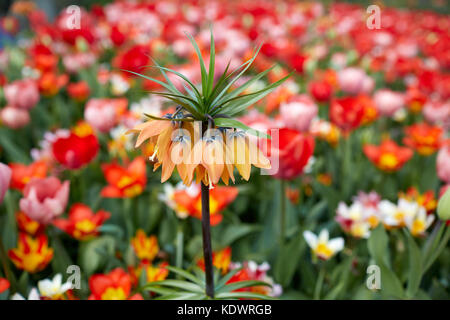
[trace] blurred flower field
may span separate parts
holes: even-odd
[[[115,0],[107,4],[63,9],[53,22],[33,1],[15,1],[0,23],[0,299],[136,300],[145,299],[352,299],[450,299],[450,293],[450,51],[450,16],[431,11],[380,7],[380,28],[369,28],[367,7],[349,3],[251,0],[231,1],[125,1]],[[201,158],[193,164],[173,161],[172,153]],[[215,132],[204,129],[197,144],[189,136],[197,134],[196,120]],[[209,156],[230,162],[208,162]]]

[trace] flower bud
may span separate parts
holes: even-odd
[[[440,199],[438,203],[437,211],[438,217],[442,220],[447,221],[445,220],[450,220],[450,188],[447,189],[447,190]]]

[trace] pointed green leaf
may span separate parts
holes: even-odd
[[[192,282],[196,283],[201,286],[204,286],[204,282],[200,279],[196,277],[190,273],[182,269],[176,267],[170,266],[168,266],[165,268],[187,279],[192,281]]]
[[[408,230],[404,230],[405,235],[407,240],[409,259],[409,269],[407,291],[407,296],[412,299],[416,294],[419,289],[422,277],[422,259],[420,251],[415,241]]]
[[[244,288],[248,288],[256,286],[264,286],[271,287],[271,285],[267,283],[262,281],[250,280],[245,280],[247,281],[242,281],[234,282],[230,284],[228,284],[222,287],[218,290],[216,291],[217,293],[218,294],[226,292],[230,292]]]
[[[270,135],[251,128],[248,126],[237,120],[228,118],[215,118],[214,121],[217,126],[222,127],[228,127],[241,129],[245,131],[247,133],[259,137],[263,138],[270,139]]]

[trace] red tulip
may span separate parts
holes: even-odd
[[[149,52],[148,48],[143,46],[137,45],[125,51],[120,52],[113,61],[113,65],[117,68],[138,73],[143,73],[143,68],[149,64],[149,55],[148,57]],[[132,74],[126,72],[125,74],[129,76]]]
[[[331,122],[340,127],[343,131],[348,132],[357,128],[361,125],[365,114],[364,105],[360,101],[358,97],[345,97],[332,100],[330,107],[329,114]]]
[[[393,172],[401,169],[406,162],[413,156],[413,151],[408,148],[398,146],[393,140],[385,140],[380,146],[372,145],[365,145],[363,149],[365,154],[371,162],[381,170],[388,172]]]
[[[61,137],[54,141],[52,147],[53,155],[58,162],[67,168],[72,169],[78,169],[87,164],[96,156],[99,149],[99,143],[97,138],[93,133],[92,128],[87,124],[84,123],[79,125],[73,130],[70,133],[68,137]]]
[[[321,81],[314,81],[309,84],[309,91],[316,101],[320,102],[324,102],[329,100],[330,99],[333,92],[333,88],[332,87],[328,82],[324,80],[319,80]]]
[[[143,191],[147,182],[145,160],[143,157],[136,157],[127,167],[123,167],[115,163],[102,165],[102,170],[108,183],[110,183],[102,189],[101,194],[103,197],[110,198],[131,198],[140,195]]]
[[[12,172],[11,184],[11,188],[16,189],[22,191],[25,187],[28,182],[33,178],[42,178],[46,177],[48,168],[46,163],[42,161],[37,161],[29,165],[25,165],[20,163],[10,163],[9,166],[11,168]]]
[[[138,294],[131,296],[131,287],[132,283],[130,275],[120,268],[116,268],[107,274],[96,274],[90,277],[89,282],[89,286],[91,291],[91,295],[89,296],[89,300],[143,300],[142,296]]]
[[[272,145],[272,141],[268,139],[268,155],[272,160],[272,166],[275,171],[274,174],[275,178],[290,180],[295,178],[301,174],[309,159],[312,155],[315,147],[315,142],[313,137],[292,129],[286,128],[279,129],[279,141],[278,145]],[[278,158],[279,167],[276,171],[276,167],[274,158]]]
[[[92,210],[87,206],[81,203],[77,203],[72,206],[70,210],[68,219],[56,219],[52,222],[55,226],[64,231],[74,238],[80,240],[87,240],[91,239],[99,234],[99,228],[105,220],[109,219],[110,213],[104,210],[100,210],[94,214]]]

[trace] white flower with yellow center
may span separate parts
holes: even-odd
[[[120,96],[124,94],[129,90],[130,86],[128,82],[124,77],[119,74],[113,74],[110,79],[111,87],[112,94],[116,96]]]
[[[28,298],[29,299],[25,299],[21,294],[17,293],[14,294],[11,298],[11,300],[41,300],[40,297],[40,295],[37,289],[36,288],[32,288],[29,293]]]
[[[195,198],[200,191],[199,185],[193,184],[188,187],[181,182],[174,187],[169,183],[164,183],[163,188],[163,193],[158,195],[158,199],[163,202],[169,207],[174,210],[178,218],[183,219],[187,218],[189,215],[185,208],[177,204],[175,200],[175,193],[178,191],[184,190],[191,198]]]
[[[366,239],[370,237],[370,232],[371,226],[369,223],[365,222],[356,222],[352,224],[350,228],[350,234],[354,237],[358,238],[362,238]]]
[[[323,260],[327,260],[333,256],[344,248],[344,239],[340,237],[332,239],[329,239],[329,233],[327,229],[323,229],[318,236],[310,231],[304,231],[303,235],[307,243],[312,250],[313,253],[319,258]]]
[[[406,225],[406,220],[415,217],[418,212],[420,207],[417,202],[405,200],[400,198],[397,205],[387,200],[381,201],[378,207],[382,216],[383,222],[386,226],[393,227],[402,227]]]
[[[417,214],[413,217],[408,217],[405,221],[408,228],[413,236],[419,236],[423,235],[428,228],[433,222],[435,218],[434,215],[427,215],[426,210],[425,208],[421,207],[420,208]]]
[[[38,282],[38,285],[39,291],[42,297],[53,299],[57,299],[61,298],[64,293],[68,290],[71,289],[72,285],[70,282],[62,283],[62,275],[60,274],[56,274],[52,280],[48,279],[43,280]]]
[[[354,202],[351,206],[347,206],[345,203],[341,202],[338,207],[337,212],[338,215],[345,219],[352,220],[353,222],[360,221],[363,219],[364,215],[364,209],[363,205],[359,202]]]

